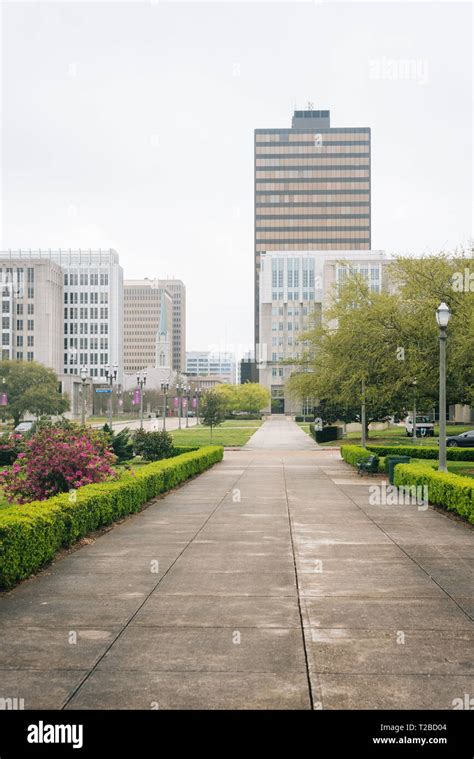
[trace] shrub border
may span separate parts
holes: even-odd
[[[223,446],[206,446],[171,458],[150,463],[133,472],[124,472],[118,480],[88,485],[76,491],[73,499],[67,494],[61,494],[47,500],[13,506],[0,510],[0,589],[8,589],[17,582],[29,576],[51,560],[60,548],[69,546],[82,537],[131,513],[139,511],[145,503],[205,470],[223,459]]]

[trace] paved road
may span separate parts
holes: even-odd
[[[140,420],[134,419],[135,420],[121,421],[114,420],[113,425],[113,431],[118,432],[125,428],[132,430],[140,429]],[[163,430],[163,418],[155,418],[149,419],[145,418],[143,422],[143,428],[147,431]],[[173,431],[179,429],[179,418],[175,417],[170,417],[166,419],[166,431]],[[188,427],[195,426],[197,422],[196,418],[188,418]],[[98,428],[103,428],[104,422],[99,423],[95,423],[91,426]],[[181,419],[181,428],[186,429],[186,419]]]
[[[269,447],[226,452],[223,462],[59,562],[6,595],[0,604],[0,697],[25,698],[25,708],[240,708],[327,709],[350,708],[452,708],[453,700],[474,692],[471,667],[473,598],[472,587],[473,531],[434,510],[418,510],[416,506],[386,507],[369,504],[369,488],[380,480],[358,480],[334,450],[274,450],[274,436],[292,446],[302,439],[289,421],[267,421],[260,440],[267,439]]]

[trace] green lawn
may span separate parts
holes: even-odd
[[[186,429],[171,431],[173,442],[177,445],[202,446],[212,444],[232,447],[237,446],[243,446],[250,438],[259,426],[257,421],[255,426],[251,427],[249,426],[237,427],[233,425],[226,426],[222,425],[213,429],[212,439],[209,428],[200,426]]]
[[[247,428],[247,427],[256,429],[263,424],[263,420],[251,420],[245,419],[241,420],[235,419],[229,420],[224,421],[220,426],[220,428]],[[208,429],[201,424],[196,425],[194,429]]]
[[[368,443],[386,445],[413,445],[412,437],[407,437],[404,428],[400,427],[396,427],[385,430],[371,430],[368,439]],[[350,443],[351,444],[360,445],[361,439],[359,432],[349,432],[344,439],[320,444],[326,446],[338,446]],[[436,447],[438,443],[439,428],[436,424],[434,437],[417,438],[417,444],[426,446]],[[474,425],[466,426],[447,425],[447,435],[456,435],[473,428]]]

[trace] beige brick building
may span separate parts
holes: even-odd
[[[161,280],[144,279],[140,280],[124,280],[124,370],[126,374],[150,367],[155,367],[159,365],[157,353],[157,343],[160,324],[160,318],[162,302],[165,310],[167,325],[172,340],[173,332],[173,301],[172,296]]]

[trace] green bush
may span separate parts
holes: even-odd
[[[81,537],[130,513],[137,512],[148,501],[203,471],[222,459],[223,447],[209,446],[170,459],[146,465],[135,471],[124,473],[118,480],[84,486],[70,494],[61,494],[47,500],[19,506],[11,506],[0,510],[0,589],[8,589],[18,581],[27,577],[51,559],[62,546],[69,546]]]
[[[381,456],[394,455],[405,455],[419,459],[438,459],[439,451],[439,447],[423,446],[424,445],[416,446],[404,445],[392,446],[386,445],[368,444],[366,449]],[[447,447],[447,459],[455,461],[474,461],[474,448],[467,448]]]
[[[172,456],[173,443],[173,439],[170,433],[165,430],[147,432],[140,428],[135,434],[133,438],[133,446],[135,454],[141,456],[147,461],[157,461]]]
[[[342,458],[349,464],[356,467],[358,463],[366,462],[372,454],[371,452],[366,449],[356,445],[343,445],[340,449]],[[379,471],[380,469],[380,461],[377,455],[376,457],[378,460]]]
[[[423,463],[415,463],[411,464],[398,464],[395,469],[394,482],[395,486],[413,485],[417,486],[428,485],[428,499],[431,504],[435,504],[448,510],[453,511],[466,518],[470,523],[474,524],[474,479],[451,473],[440,472]]]

